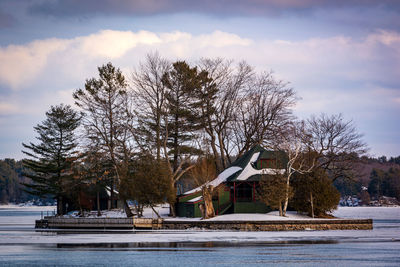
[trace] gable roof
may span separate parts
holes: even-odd
[[[256,145],[244,154],[239,158],[234,161],[231,165],[217,176],[217,178],[207,183],[207,185],[211,185],[215,187],[225,182],[248,181],[257,181],[261,178],[261,174],[275,174],[277,170],[282,173],[286,170],[282,169],[262,168],[256,164],[259,159],[276,159],[283,162],[286,158],[284,152],[276,151],[270,151],[266,150],[260,146]],[[191,194],[200,191],[203,185],[184,193],[184,195]]]

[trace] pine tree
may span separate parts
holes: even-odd
[[[337,208],[340,198],[340,194],[337,189],[333,185],[332,180],[328,176],[327,172],[321,168],[318,168],[309,173],[302,174],[296,173],[292,184],[295,191],[292,201],[292,205],[295,210],[301,212],[307,212],[311,217],[318,216],[316,217],[326,216],[328,212],[331,212]]]
[[[133,116],[127,91],[127,84],[125,78],[120,69],[113,66],[111,62],[98,68],[99,74],[99,78],[92,78],[87,80],[85,84],[85,88],[76,90],[73,94],[76,105],[80,107],[85,113],[83,123],[87,132],[88,141],[88,150],[92,150],[95,147],[100,153],[104,153],[105,158],[110,162],[111,167],[109,170],[113,176],[110,187],[114,189],[119,190],[121,183],[128,175],[128,166],[132,151],[132,145],[130,141],[133,128]],[[118,195],[124,204],[124,207],[128,217],[132,215],[126,203],[126,196]],[[114,208],[114,190],[111,190],[111,208]]]
[[[192,68],[184,61],[178,61],[173,64],[172,69],[163,75],[162,82],[166,88],[166,105],[164,117],[164,151],[170,175],[170,183],[176,190],[176,182],[181,178],[183,174],[194,166],[188,162],[191,156],[201,154],[201,150],[195,147],[195,142],[197,141],[196,132],[200,130],[201,124],[195,111],[194,106],[196,102],[196,91],[202,87],[203,78],[198,72],[196,67]],[[175,217],[174,203],[170,201],[171,213]]]
[[[169,72],[165,73],[162,80],[167,89],[166,96],[166,101],[168,121],[167,125],[168,137],[168,141],[167,145],[169,149],[169,153],[173,155],[172,161],[173,171],[177,170],[179,163],[179,159],[182,155],[195,154],[199,152],[190,142],[195,139],[195,131],[200,128],[199,121],[196,120],[199,114],[194,114],[194,110],[192,107],[195,102],[194,96],[196,91],[201,87],[202,78],[199,74],[196,67],[192,68],[184,61],[178,61],[173,64],[173,68]]]
[[[57,215],[63,214],[63,199],[68,194],[66,186],[70,186],[73,178],[72,167],[74,162],[77,158],[78,153],[77,148],[78,144],[75,132],[80,123],[81,116],[68,105],[52,106],[46,114],[46,118],[42,123],[33,128],[37,133],[38,144],[31,143],[22,145],[28,150],[21,151],[32,159],[23,159],[24,166],[31,171],[25,173],[25,175],[32,180],[33,184],[24,184],[31,194],[42,197],[48,195],[53,196],[57,201]]]

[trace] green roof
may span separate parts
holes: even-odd
[[[259,159],[276,159],[278,163],[277,163],[280,168],[281,169],[285,168],[286,163],[288,159],[285,153],[281,151],[273,151],[267,150],[260,146],[261,145],[257,145],[253,147],[239,158],[234,161],[229,167],[237,166],[242,168],[242,170],[237,172],[226,179],[227,182],[231,182],[238,181],[237,179],[246,167],[250,163],[252,167],[256,170],[260,170],[262,169],[259,163]],[[259,181],[262,175],[258,174],[253,174],[248,177],[245,181]],[[255,161],[256,162],[249,163],[255,153],[260,153]]]

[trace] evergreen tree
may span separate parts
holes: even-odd
[[[200,149],[196,147],[197,137],[195,133],[201,129],[201,124],[195,111],[196,99],[195,95],[197,90],[202,87],[203,75],[199,73],[196,67],[192,68],[184,61],[178,61],[173,64],[172,69],[163,75],[162,82],[166,88],[166,106],[164,116],[164,152],[166,159],[167,166],[169,170],[169,177],[170,183],[176,191],[176,183],[181,178],[184,173],[195,166],[189,162],[190,156],[198,155],[202,153]],[[174,210],[175,199],[170,202],[170,208],[171,215],[175,216],[175,208]]]
[[[311,216],[323,216],[335,209],[336,209],[340,199],[340,194],[337,189],[333,185],[332,180],[328,176],[325,170],[318,168],[309,173],[302,174],[296,173],[293,181],[294,195],[292,201],[292,205],[297,211],[306,212]]]
[[[173,172],[178,169],[179,162],[181,155],[191,155],[199,153],[199,152],[194,146],[189,143],[195,141],[195,131],[200,129],[199,128],[198,114],[194,114],[193,106],[195,101],[194,98],[195,93],[201,86],[202,78],[199,74],[196,67],[192,68],[184,61],[179,61],[174,63],[172,69],[164,74],[162,80],[167,89],[166,95],[167,117],[167,122],[168,140],[167,145],[172,158]]]
[[[272,209],[279,209],[279,215],[283,217],[283,206],[285,201],[286,189],[286,177],[281,174],[277,173],[273,175],[269,175],[263,174],[260,182],[259,193],[259,199]],[[293,194],[293,188],[289,185],[289,198],[291,198]]]
[[[70,185],[73,178],[72,166],[78,155],[77,148],[78,144],[75,132],[80,123],[81,116],[69,106],[61,104],[57,106],[51,106],[50,110],[46,113],[46,118],[42,123],[33,128],[37,133],[38,144],[30,143],[28,144],[22,143],[26,150],[21,151],[32,159],[23,160],[24,166],[31,171],[24,174],[34,182],[31,184],[23,184],[29,189],[29,193],[39,196],[43,196],[50,195],[57,199],[57,215],[63,214],[63,199],[68,192],[66,186]]]
[[[368,191],[370,195],[375,197],[378,198],[382,196],[384,194],[383,189],[383,183],[385,175],[385,172],[382,170],[377,169],[373,169],[370,175],[371,180],[370,181],[368,187]]]
[[[166,201],[172,202],[170,200],[175,198],[175,193],[169,179],[170,175],[167,165],[163,161],[155,159],[151,154],[141,154],[136,159],[131,162],[130,167],[131,171],[128,179],[123,180],[121,188],[124,194],[128,195],[137,202],[136,209],[138,216],[142,216],[143,206],[150,206],[158,217],[161,217],[154,208],[157,204],[163,203]]]

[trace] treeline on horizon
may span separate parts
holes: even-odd
[[[90,186],[98,192],[109,187],[112,200],[116,191],[129,217],[133,215],[127,204],[128,199],[135,200],[138,214],[144,205],[154,206],[159,203],[168,202],[174,216],[177,190],[187,180],[191,187],[205,184],[255,145],[260,145],[268,149],[285,152],[288,158],[284,174],[264,178],[266,182],[260,184],[262,192],[282,192],[273,197],[265,193],[261,200],[268,205],[277,207],[284,216],[290,199],[299,210],[314,214],[314,208],[323,213],[337,206],[337,190],[329,189],[324,197],[321,193],[339,179],[350,180],[358,176],[353,166],[368,150],[352,121],[346,121],[341,114],[328,115],[324,114],[315,115],[303,120],[295,117],[292,110],[298,99],[298,95],[288,83],[276,79],[271,72],[257,72],[245,61],[237,63],[224,59],[201,59],[191,65],[184,61],[169,62],[156,53],[150,55],[127,77],[111,63],[98,67],[98,77],[87,79],[83,88],[75,90],[73,94],[77,108],[62,104],[51,107],[46,114],[46,119],[33,128],[37,134],[37,142],[23,143],[25,154],[29,157],[22,161],[27,172],[23,175],[31,179],[30,183],[23,183],[30,193],[39,196],[51,196],[58,200],[57,214],[64,214],[65,199],[75,199],[81,210],[80,192],[84,192]],[[203,196],[204,202],[213,192],[213,188],[204,185]],[[329,203],[322,204],[325,199],[332,199]]]

